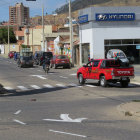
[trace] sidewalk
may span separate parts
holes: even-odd
[[[140,100],[138,100],[134,101],[125,103],[120,104],[122,105],[117,106],[118,111],[121,112],[126,116],[132,116],[137,117],[138,120],[140,120]]]

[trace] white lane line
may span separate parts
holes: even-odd
[[[18,120],[14,119],[13,121],[23,125],[25,125],[27,124]]]
[[[79,85],[72,83],[68,85],[71,85],[69,86],[77,87]]]
[[[32,88],[37,89],[41,89],[39,86],[35,85],[30,85]]]
[[[51,129],[48,131],[52,132],[64,134],[69,135],[81,137],[86,138],[88,136],[76,134],[72,133],[70,133],[59,131],[51,130]]]
[[[140,83],[136,82],[132,82],[129,84],[133,84],[140,85]]]
[[[56,84],[56,86],[66,88],[66,86],[62,84]]]
[[[16,86],[23,91],[28,90],[26,87],[22,86]]]
[[[84,86],[78,86],[76,87],[82,88]]]
[[[48,78],[46,78],[41,75],[31,75],[31,76],[39,78],[44,80],[46,79]]]
[[[64,78],[65,79],[69,77],[59,76],[60,78]]]
[[[3,87],[7,90],[13,90],[13,88],[9,87]]]
[[[69,75],[73,76],[76,76],[78,74],[74,73]]]
[[[18,115],[21,111],[22,110],[19,110],[13,114]]]
[[[96,87],[98,86],[91,85],[87,85],[85,86],[92,87]]]
[[[54,88],[54,87],[48,84],[46,84],[42,86],[45,86],[43,87],[50,88]]]
[[[36,71],[42,72],[42,70],[38,70]]]

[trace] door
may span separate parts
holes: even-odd
[[[85,73],[84,71],[85,75],[86,80],[87,79],[91,79],[92,72],[91,74],[93,62],[89,62],[89,64],[88,62],[85,68]]]
[[[90,72],[90,77],[93,79],[98,79],[99,75],[99,70],[98,66],[100,61],[98,60],[94,60],[96,61],[93,61],[91,73]]]

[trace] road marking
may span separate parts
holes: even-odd
[[[91,85],[87,85],[85,86],[92,87],[96,87],[98,86]]]
[[[61,120],[51,119],[44,119],[42,120],[47,121],[60,122],[71,122],[80,123],[84,120],[88,118],[81,118],[71,119],[69,116],[69,114],[61,114],[60,116]]]
[[[26,87],[22,86],[16,86],[23,91],[28,90]]]
[[[66,86],[62,84],[56,84],[56,86],[66,88]]]
[[[37,77],[44,80],[48,78],[43,77],[43,75],[32,75],[30,76]]]
[[[69,77],[59,76],[60,78],[64,78],[65,79]]]
[[[18,115],[21,111],[22,110],[19,110],[13,114]]]
[[[64,134],[69,135],[81,137],[86,138],[88,136],[76,134],[72,133],[70,133],[59,131],[51,130],[51,129],[48,131],[52,132]]]
[[[140,83],[136,82],[132,82],[129,84],[135,84],[140,85]]]
[[[54,87],[48,84],[46,84],[42,86],[49,88],[54,88]]]
[[[9,87],[3,87],[7,90],[13,90],[13,88]]]
[[[72,83],[68,85],[76,87],[79,85]]]
[[[42,70],[38,70],[36,71],[42,72]]]
[[[69,75],[73,76],[76,76],[78,74],[74,73]]]
[[[14,119],[13,121],[23,125],[25,125],[27,124],[18,120]]]
[[[37,89],[41,89],[39,86],[35,85],[30,85],[32,88]]]

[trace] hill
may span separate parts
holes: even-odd
[[[140,0],[76,0],[72,2],[72,17],[75,19],[77,19],[78,15],[78,10],[81,9],[92,6],[98,6],[96,7],[101,6],[140,6]],[[67,17],[69,16],[68,11],[69,7],[68,9],[68,4],[67,4],[63,6],[58,9],[55,10],[55,12],[59,15],[55,16],[51,15],[46,15],[44,19],[44,20],[45,25],[54,25],[52,24],[58,25],[62,25],[66,23],[67,21],[68,23],[68,19]],[[37,17],[35,17],[31,18],[31,22],[32,22],[36,25],[41,25],[41,16]]]

